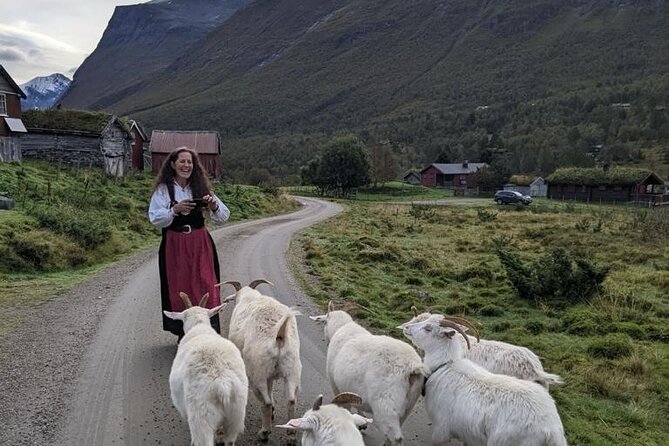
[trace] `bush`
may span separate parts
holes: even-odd
[[[556,248],[549,253],[525,265],[518,256],[502,248],[497,248],[497,254],[506,272],[508,278],[521,298],[538,301],[556,301],[571,302],[587,300],[597,293],[608,272],[609,267],[599,267],[585,259],[570,255],[563,248]]]
[[[38,206],[28,210],[28,214],[36,218],[41,227],[70,237],[81,245],[86,248],[93,248],[105,242],[111,236],[112,230],[102,213],[86,212],[73,208],[62,206],[57,208],[42,206]]]
[[[484,222],[489,222],[495,220],[498,214],[495,212],[489,211],[485,209],[477,209],[477,214],[479,221]]]
[[[605,332],[606,330],[606,319],[603,314],[582,308],[575,308],[566,312],[562,318],[563,328],[567,333],[584,336],[592,335]]]
[[[494,317],[498,316],[502,316],[504,314],[505,310],[497,305],[490,304],[482,307],[478,310],[478,313],[483,316]]]
[[[631,355],[633,351],[633,346],[629,336],[619,333],[613,333],[591,342],[587,349],[588,353],[593,357],[612,359],[627,357]]]

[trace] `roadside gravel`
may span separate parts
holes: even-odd
[[[76,373],[89,340],[93,337],[103,315],[116,296],[116,292],[138,265],[145,263],[155,252],[154,248],[118,262],[68,292],[58,296],[37,308],[26,310],[24,321],[17,329],[0,339],[0,445],[14,446],[51,444],[69,408],[77,377]]]

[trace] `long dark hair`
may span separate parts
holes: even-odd
[[[192,173],[188,181],[190,187],[194,198],[200,198],[207,194],[211,194],[212,189],[211,184],[206,174],[206,172],[196,152],[185,146],[174,149],[163,163],[157,176],[154,185],[154,191],[162,184],[167,185],[171,200],[174,196],[174,181],[176,174],[171,163],[176,161],[180,153],[184,152],[188,152],[192,155],[193,166]]]

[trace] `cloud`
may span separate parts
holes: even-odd
[[[26,22],[18,22],[11,24],[0,23],[0,59],[5,67],[17,81],[28,81],[34,77],[59,72],[66,73],[72,66],[80,64],[85,56],[86,52],[74,46],[39,32],[31,30],[34,26]]]
[[[0,48],[0,60],[7,61],[22,61],[26,59],[26,56],[21,52],[12,48]]]

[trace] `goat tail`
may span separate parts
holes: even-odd
[[[425,373],[424,372],[424,368],[422,365],[417,367],[410,371],[408,377],[407,404],[408,405],[407,416],[410,411],[415,403],[418,399],[421,394],[423,389]]]
[[[275,340],[276,341],[275,345],[280,349],[284,347],[288,339],[288,329],[290,321],[294,320],[294,316],[301,315],[301,313],[296,307],[291,307],[279,320],[276,324],[274,332],[276,333]]]
[[[541,381],[543,381],[540,383],[547,387],[550,385],[556,385],[563,384],[564,380],[559,376],[560,375],[543,372],[541,374],[540,372]]]

